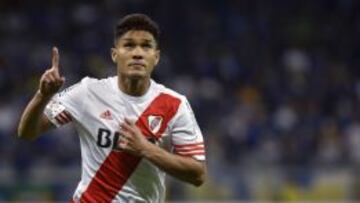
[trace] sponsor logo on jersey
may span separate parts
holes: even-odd
[[[157,116],[151,115],[149,116],[148,117],[148,125],[152,133],[155,134],[160,130],[161,124],[163,120],[164,119],[160,116]]]

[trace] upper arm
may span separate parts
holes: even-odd
[[[205,161],[205,148],[204,143],[203,136],[190,105],[186,99],[183,100],[179,107],[177,114],[174,118],[172,125],[171,134],[171,140],[173,151],[174,153],[179,155],[193,158],[199,161]]]
[[[39,128],[39,135],[40,135],[52,129],[56,128],[56,124],[50,121],[50,119],[46,116],[48,115],[42,114],[40,119]],[[67,122],[62,124],[65,124],[71,121],[71,116],[68,114],[66,114],[66,118],[62,118],[67,120]]]
[[[45,114],[42,114],[40,121],[39,133],[41,134],[46,132],[54,128],[55,128],[54,124],[52,124],[50,120],[49,120]]]
[[[55,127],[59,127],[68,123],[81,117],[83,110],[83,101],[86,96],[86,92],[87,88],[86,85],[87,79],[85,78],[80,82],[73,85],[65,89],[61,92],[56,94],[48,104],[45,108],[43,118],[44,116],[43,123],[43,129],[46,130]]]

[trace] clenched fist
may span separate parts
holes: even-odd
[[[47,97],[51,97],[56,93],[57,93],[65,81],[65,78],[60,75],[59,70],[59,52],[57,48],[53,46],[52,53],[52,65],[50,69],[46,70],[44,74],[41,77],[39,86],[39,90],[42,96]]]

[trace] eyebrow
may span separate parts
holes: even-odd
[[[149,39],[142,39],[142,41],[149,43],[150,43],[153,41]],[[130,38],[123,38],[124,41],[134,41],[134,39]]]

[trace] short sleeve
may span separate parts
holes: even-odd
[[[192,157],[197,160],[204,161],[205,159],[205,148],[204,143],[203,136],[196,120],[195,116],[189,103],[185,97],[181,103],[179,107],[178,111],[174,118],[171,129],[171,138],[172,148],[174,153],[183,156],[187,156]]]
[[[83,102],[86,95],[86,88],[87,78],[84,79],[77,83],[71,86],[56,94],[50,101],[45,108],[44,113],[51,122],[57,127],[60,127],[68,122],[62,122],[59,117],[65,118],[71,116],[71,119],[77,119],[77,120],[81,117],[83,106]],[[68,118],[64,120],[69,121]]]

